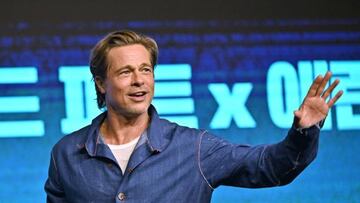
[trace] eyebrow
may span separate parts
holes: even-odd
[[[134,66],[128,65],[124,65],[126,66],[123,66],[115,70],[114,73],[117,73],[125,69],[134,69]],[[138,67],[142,68],[146,66],[153,67],[149,64],[147,63],[143,63]]]
[[[145,63],[143,63],[139,66],[142,67],[148,66],[152,67],[151,64]]]

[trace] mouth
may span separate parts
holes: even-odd
[[[128,95],[132,100],[137,101],[142,101],[144,100],[147,93],[146,91],[136,91],[138,92],[133,92],[128,94]]]
[[[139,91],[137,92],[130,93],[127,95],[135,97],[140,97],[145,95],[146,94],[148,93],[145,91]]]

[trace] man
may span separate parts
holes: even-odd
[[[119,31],[111,33],[101,40],[93,49],[90,63],[90,67],[95,83],[99,108],[106,107],[107,111],[95,118],[91,124],[61,139],[52,149],[48,180],[45,185],[48,202],[210,202],[212,192],[218,185],[226,185],[256,188],[282,185],[290,183],[316,156],[320,126],[330,109],[342,95],[342,91],[338,92],[335,97],[326,102],[330,94],[340,81],[336,80],[327,89],[324,88],[331,76],[330,72],[316,78],[311,86],[307,95],[299,109],[294,113],[295,117],[293,126],[284,140],[276,144],[251,147],[232,144],[212,135],[208,132],[181,126],[159,118],[155,109],[151,104],[154,93],[154,67],[157,61],[158,48],[155,41],[150,38],[131,31]]]

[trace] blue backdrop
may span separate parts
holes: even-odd
[[[292,123],[293,112],[300,104],[313,78],[331,69],[336,78],[342,79],[339,88],[346,93],[329,114],[321,136],[318,158],[292,184],[282,187],[262,189],[252,189],[221,187],[215,190],[212,202],[360,202],[359,149],[360,137],[360,32],[343,28],[358,25],[358,20],[343,20],[269,20],[247,21],[142,21],[120,22],[107,21],[101,22],[38,23],[22,22],[5,26],[0,38],[0,147],[1,151],[0,168],[0,202],[45,202],[43,186],[46,179],[51,148],[62,136],[87,124],[100,112],[96,107],[94,87],[88,67],[89,52],[98,40],[110,31],[127,28],[143,32],[155,38],[160,48],[159,63],[155,73],[156,84],[154,103],[162,116],[185,125],[206,129],[234,143],[258,144],[278,142],[284,137]]]

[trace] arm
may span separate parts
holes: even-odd
[[[268,145],[261,145],[252,147],[244,145],[238,145],[232,144],[210,134],[204,134],[201,139],[200,145],[200,165],[204,176],[212,188],[214,188],[220,185],[224,185],[253,188],[276,186],[288,184],[309,165],[316,155],[318,146],[319,129],[316,126],[303,130],[303,134],[293,128],[290,129],[288,135],[283,141],[276,144]]]
[[[315,79],[309,90],[307,95],[299,109],[294,112],[295,117],[293,126],[289,131],[288,136],[281,142],[276,144],[251,147],[242,145],[234,145],[208,134],[204,134],[200,139],[199,146],[199,154],[200,170],[210,187],[214,188],[221,184],[234,186],[247,187],[265,187],[281,185],[289,183],[309,165],[316,155],[318,147],[319,129],[316,125],[325,118],[329,110],[342,95],[342,91],[338,92],[335,97],[326,102],[326,100],[339,82],[337,79],[329,88],[323,91],[332,74],[328,72],[325,77],[319,76]],[[299,128],[303,130],[295,130]]]
[[[49,167],[48,178],[45,184],[45,190],[47,194],[47,202],[52,203],[66,202],[65,195],[64,191],[60,182],[57,169],[56,163],[52,151],[51,156],[50,165]]]

